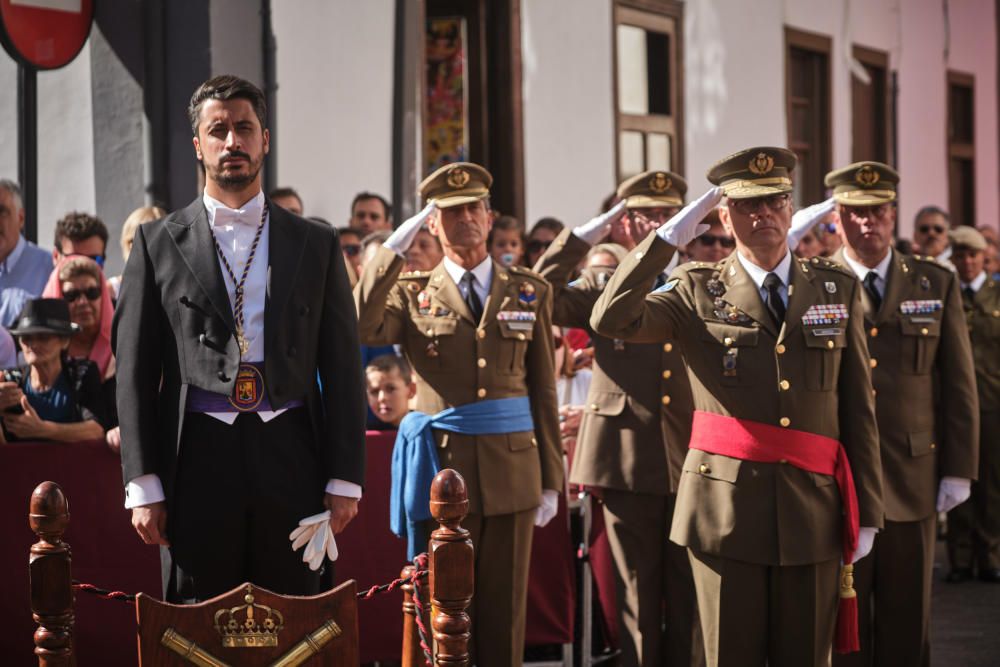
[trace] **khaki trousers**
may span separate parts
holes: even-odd
[[[930,663],[929,628],[936,517],[933,515],[921,521],[909,522],[885,522],[885,528],[876,535],[872,552],[854,565],[854,572],[859,612],[860,652],[846,655],[834,655],[834,667],[927,667]]]
[[[972,494],[971,499],[948,513],[947,538],[949,560],[952,568],[969,568],[978,567],[980,571],[1000,568],[1000,441],[996,438],[1000,430],[1000,412],[980,412],[981,431],[978,480],[972,483]]]
[[[708,667],[825,667],[829,665],[835,627],[839,581],[839,559],[801,566],[768,566],[733,560],[688,549],[696,590]]]
[[[615,563],[616,596],[619,616],[622,667],[683,667],[704,665],[704,656],[690,565],[685,548],[670,542],[668,538],[676,495],[665,496],[606,489],[603,493],[603,511],[610,545]]]

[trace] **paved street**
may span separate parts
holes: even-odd
[[[942,582],[947,566],[943,543],[939,543],[935,577],[932,624],[932,664],[936,667],[995,667],[1000,664],[1000,584],[987,584],[976,581],[960,584],[947,584]]]

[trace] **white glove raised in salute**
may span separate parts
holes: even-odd
[[[437,209],[436,203],[430,201],[419,213],[403,222],[384,242],[383,246],[392,250],[398,255],[402,257],[414,242],[417,234],[429,218]]]
[[[678,248],[685,246],[698,236],[707,231],[711,226],[702,222],[705,216],[719,204],[723,196],[723,190],[719,187],[713,187],[696,200],[690,203],[656,230],[657,235],[665,241]]]
[[[329,524],[330,512],[325,511],[318,514],[302,519],[297,528],[290,533],[289,538],[292,543],[292,550],[296,551],[304,545],[303,562],[307,563],[312,571],[318,570],[326,556],[332,562],[336,561],[339,555],[334,536]]]
[[[827,215],[834,210],[835,203],[832,197],[825,201],[805,208],[795,213],[792,217],[791,225],[787,237],[788,247],[793,250],[797,247],[802,238],[821,220]]]
[[[624,215],[626,205],[626,201],[622,200],[608,211],[592,219],[586,223],[574,229],[572,233],[585,242],[592,246],[595,245],[608,236],[614,223]]]

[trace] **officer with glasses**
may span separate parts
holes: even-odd
[[[936,206],[931,205],[921,208],[914,217],[914,235],[913,239],[915,248],[919,254],[931,257],[954,272],[955,268],[950,259],[952,252],[948,232],[951,227],[950,217],[947,212]]]

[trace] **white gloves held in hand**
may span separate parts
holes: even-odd
[[[559,492],[554,490],[546,489],[542,493],[541,503],[537,509],[535,521],[534,522],[535,526],[542,527],[546,525],[556,516],[558,509],[558,502]]]
[[[713,187],[696,200],[690,203],[656,230],[657,234],[665,241],[678,248],[685,246],[697,237],[708,230],[710,226],[701,222],[707,214],[719,204],[723,197],[723,190],[719,187]]]
[[[307,563],[312,571],[318,570],[326,556],[332,562],[336,561],[339,555],[334,536],[329,524],[330,512],[325,511],[318,514],[302,519],[297,528],[290,533],[289,538],[292,543],[292,550],[296,551],[304,545],[303,562]]]
[[[790,228],[787,237],[787,242],[790,249],[794,250],[798,245],[802,238],[824,217],[834,210],[835,203],[832,197],[823,202],[805,208],[797,212],[793,215]]]
[[[945,476],[940,481],[937,499],[936,508],[938,512],[948,512],[964,502],[971,496],[971,480],[964,478]]]
[[[624,213],[626,206],[626,201],[622,200],[608,211],[592,219],[586,223],[574,229],[572,233],[585,242],[592,246],[597,244],[609,234],[612,226]]]
[[[403,256],[413,243],[417,234],[431,215],[438,209],[434,202],[429,202],[419,213],[403,222],[386,240],[382,245],[392,250],[398,255]]]

